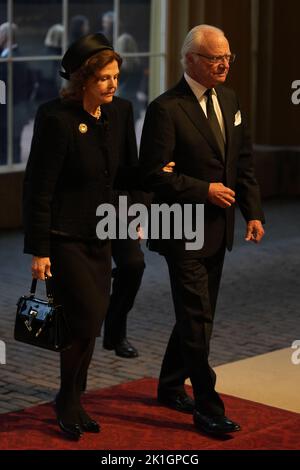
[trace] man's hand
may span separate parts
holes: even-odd
[[[210,183],[209,187],[208,196],[208,200],[213,204],[223,208],[229,207],[233,204],[235,203],[235,192],[229,188],[223,185],[223,183]]]
[[[252,241],[255,243],[259,243],[264,235],[264,230],[262,224],[260,220],[252,220],[247,223],[247,229],[245,239],[247,241]]]
[[[41,257],[33,256],[32,261],[31,267],[32,269],[32,277],[41,280],[45,280],[45,276],[50,277],[52,276],[50,269],[51,265],[50,260],[50,258],[46,257]]]
[[[170,162],[165,166],[161,169],[165,172],[168,172],[173,173],[174,168],[175,166],[175,162],[172,161]]]

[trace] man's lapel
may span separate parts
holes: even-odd
[[[187,115],[197,129],[203,136],[207,141],[208,143],[218,155],[222,161],[223,159],[222,155],[216,140],[208,121],[197,99],[189,86],[183,77],[179,84],[175,88],[176,92],[178,92],[179,101],[179,105]]]

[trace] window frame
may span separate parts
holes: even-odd
[[[17,57],[11,56],[12,36],[12,30],[9,31],[9,40],[8,44],[9,50],[8,58],[0,58],[0,63],[7,64],[7,82],[4,86],[6,90],[5,104],[0,103],[0,106],[7,106],[7,111],[6,115],[7,123],[7,156],[6,163],[0,166],[0,174],[18,172],[24,171],[27,162],[13,163],[13,143],[12,138],[14,117],[13,100],[13,80],[12,72],[14,62],[24,62],[61,60],[62,57],[67,48],[68,24],[69,0],[61,0],[62,16],[62,24],[64,28],[62,51],[62,55],[40,55]],[[160,60],[158,69],[159,73],[159,79],[155,81],[155,88],[149,96],[149,101],[164,91],[166,82],[166,67],[167,27],[167,16],[169,0],[152,0],[151,9],[156,1],[156,7],[159,5],[161,17],[157,31],[159,38],[159,43],[160,47],[158,52],[147,51],[134,53],[122,53],[122,57],[130,57],[149,58],[149,66],[152,59],[156,58]],[[113,9],[116,19],[115,23],[113,43],[115,44],[118,37],[121,0],[113,0]],[[14,0],[7,0],[7,21],[11,25],[13,22],[13,14]]]

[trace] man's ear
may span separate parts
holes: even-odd
[[[193,64],[195,59],[194,58],[194,54],[193,54],[190,52],[189,51],[186,55],[186,63],[189,64]]]
[[[191,52],[187,52],[185,58],[186,64],[187,66],[192,65],[194,65],[195,64],[197,60],[197,56]]]

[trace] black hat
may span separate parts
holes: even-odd
[[[100,51],[106,49],[113,50],[112,46],[108,40],[104,35],[100,33],[90,34],[83,36],[69,47],[65,53],[62,59],[62,66],[66,72],[60,71],[60,75],[64,78],[68,80],[70,79],[70,74],[74,72],[90,57]]]

